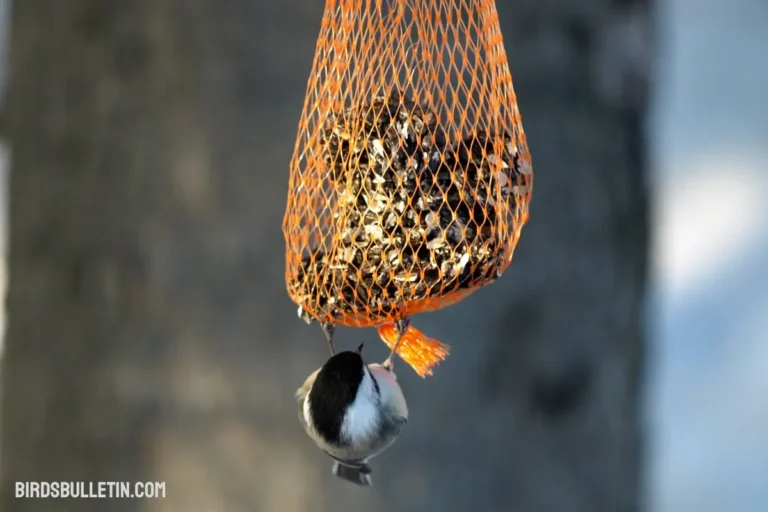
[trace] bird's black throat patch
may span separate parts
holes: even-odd
[[[347,407],[354,402],[364,375],[364,363],[360,354],[356,352],[347,351],[338,353],[329,359],[319,372],[308,395],[310,412],[314,427],[321,436],[328,441],[340,445],[344,445],[348,442],[341,438],[341,429]]]

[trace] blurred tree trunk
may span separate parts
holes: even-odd
[[[401,441],[374,465],[378,491],[363,492],[331,478],[328,460],[306,440],[295,418],[293,390],[326,354],[319,332],[298,322],[283,289],[281,220],[289,159],[323,3],[296,0],[283,2],[24,0],[13,5],[7,128],[12,145],[8,331],[2,371],[2,509],[7,510],[217,511],[250,510],[281,512],[328,510],[610,512],[637,510],[640,467],[639,383],[643,357],[641,305],[646,277],[647,227],[643,125],[645,111],[648,5],[644,0],[612,1],[519,0],[498,6],[537,175],[531,224],[526,228],[514,264],[502,280],[448,311],[416,318],[418,327],[454,345],[453,354],[434,378],[423,381],[401,369],[414,416]],[[13,481],[167,481],[165,500],[16,501]],[[344,330],[339,344],[374,333]]]

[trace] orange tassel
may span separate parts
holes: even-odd
[[[450,347],[435,339],[428,337],[410,325],[398,347],[397,353],[421,378],[433,375],[432,368],[447,357],[450,351]],[[398,335],[394,323],[382,325],[377,329],[381,339],[391,350],[394,346]]]

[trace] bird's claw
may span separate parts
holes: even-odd
[[[333,340],[334,335],[335,331],[335,325],[328,323],[323,323],[321,326],[332,356],[335,355],[335,350]]]
[[[303,320],[307,325],[311,324],[313,320],[311,316],[308,312],[304,310],[302,306],[299,306],[297,312],[298,317]]]

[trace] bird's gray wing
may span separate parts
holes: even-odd
[[[393,416],[391,421],[381,423],[381,436],[384,438],[395,438],[399,436],[404,427],[407,423],[407,418],[400,416]]]

